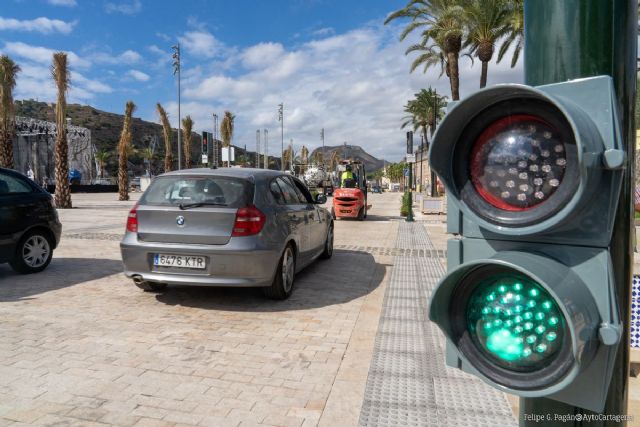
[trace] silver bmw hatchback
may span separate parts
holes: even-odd
[[[292,292],[295,274],[318,258],[330,258],[333,252],[334,230],[330,213],[319,205],[326,202],[325,195],[318,195],[315,200],[303,183],[295,178],[277,171],[240,168],[192,169],[167,173],[155,179],[128,215],[125,235],[120,245],[125,273],[140,288],[147,291],[161,291],[169,284],[205,286],[262,287],[266,296],[276,299],[287,299]]]

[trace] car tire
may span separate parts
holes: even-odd
[[[134,284],[139,288],[145,291],[146,292],[161,292],[165,290],[167,286],[166,284],[162,283],[156,283],[145,281],[134,281]]]
[[[359,221],[363,221],[366,216],[366,206],[364,206],[359,210],[357,218],[358,220]]]
[[[9,262],[13,270],[21,274],[30,274],[40,272],[44,270],[51,261],[53,253],[53,245],[50,236],[43,231],[35,230],[27,233],[21,238],[17,245],[15,258]]]
[[[326,240],[325,242],[324,249],[320,257],[323,259],[329,259],[331,258],[333,254],[334,238],[334,229],[333,225],[330,225]]]
[[[292,245],[287,245],[279,261],[279,263],[274,280],[271,286],[265,287],[262,288],[264,295],[271,299],[280,300],[285,300],[292,294],[295,278],[295,254]]]

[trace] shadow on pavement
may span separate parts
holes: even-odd
[[[273,312],[310,309],[346,303],[369,294],[381,284],[388,266],[376,262],[373,256],[367,252],[347,250],[335,250],[331,260],[318,260],[297,275],[293,293],[290,298],[284,301],[270,300],[264,296],[259,288],[233,288],[170,286],[162,293],[155,296],[157,300],[166,304],[212,310],[251,312]]]
[[[45,270],[39,273],[24,275],[15,273],[8,264],[0,264],[0,302],[17,301],[30,298],[39,294],[71,286],[122,272],[122,262],[118,260],[87,258],[66,258],[54,256],[52,262]]]

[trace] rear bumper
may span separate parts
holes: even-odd
[[[153,282],[180,285],[234,287],[259,287],[268,286],[272,283],[281,253],[280,248],[261,245],[259,239],[252,237],[233,238],[225,245],[216,246],[210,245],[194,245],[142,242],[137,239],[137,235],[133,233],[127,233],[120,245],[125,275],[130,278]],[[206,257],[206,268],[202,270],[193,269],[158,267],[153,266],[153,256],[158,253],[165,254],[202,256]]]

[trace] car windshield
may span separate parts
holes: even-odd
[[[155,179],[139,201],[139,205],[168,206],[186,206],[194,204],[213,205],[219,205],[234,208],[244,207],[253,200],[253,184],[246,180],[237,178],[213,176],[190,177],[180,176],[168,176]]]

